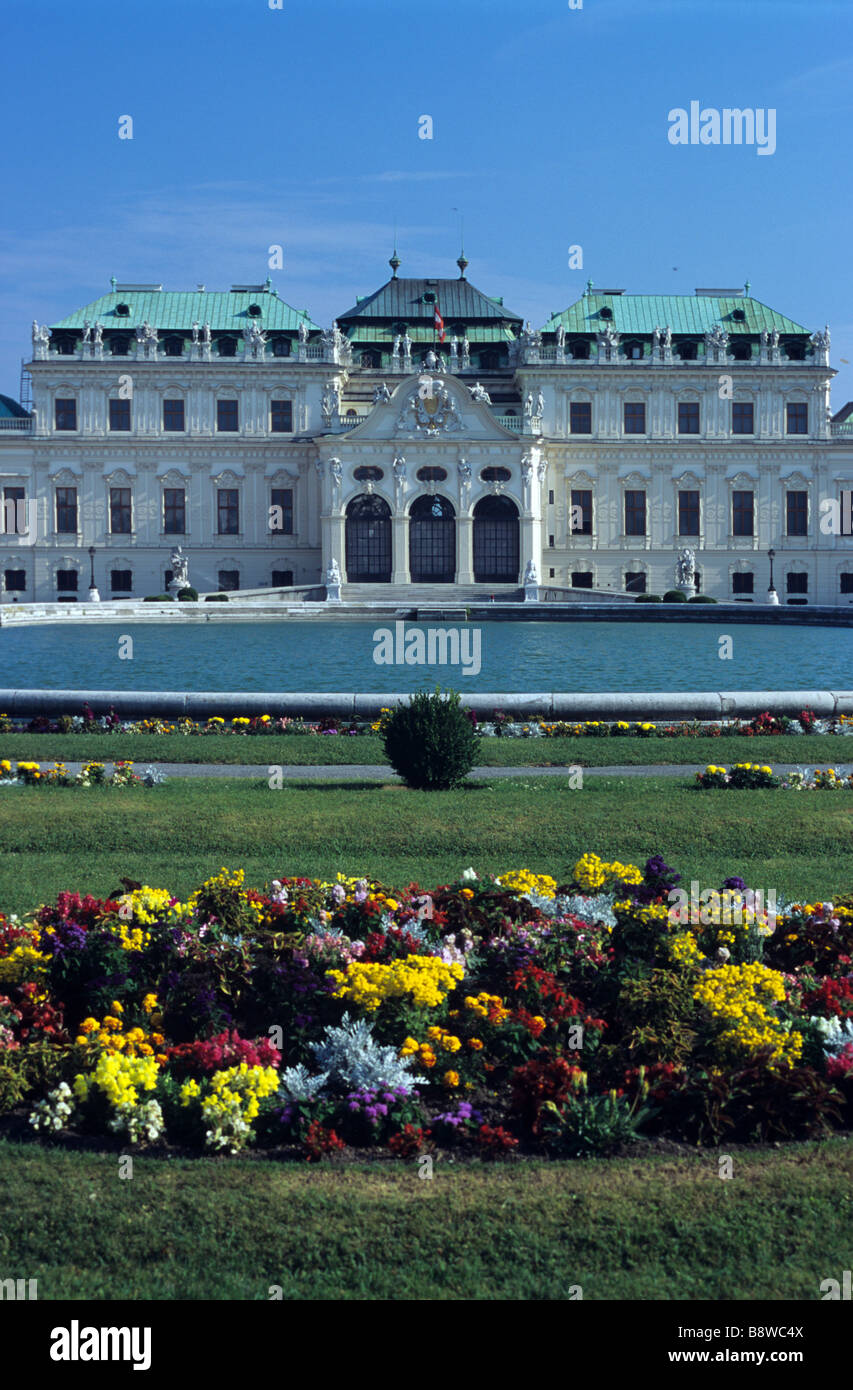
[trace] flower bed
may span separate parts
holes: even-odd
[[[819,721],[811,711],[802,711],[798,719],[766,712],[750,720],[670,722],[613,720],[558,721],[536,718],[525,721],[514,720],[502,710],[496,710],[490,719],[482,719],[471,709],[468,714],[481,737],[530,738],[631,737],[657,738],[796,735],[806,733],[853,735],[853,715]],[[228,719],[217,715],[200,722],[187,718],[170,721],[157,718],[122,720],[112,708],[108,714],[97,717],[88,705],[80,715],[62,715],[53,720],[41,715],[27,721],[0,714],[0,732],[67,733],[179,734],[194,737],[255,736],[290,734],[321,736],[354,736],[381,733],[386,710],[375,720],[344,720],[333,717],[310,721],[297,716],[238,716]]]
[[[0,759],[0,786],[24,785],[29,786],[66,786],[87,787],[96,785],[153,787],[167,780],[163,773],[151,767],[144,770],[142,774],[135,773],[133,761],[123,760],[115,762],[113,773],[107,777],[103,763],[88,760],[72,778],[63,762],[56,762],[46,767],[34,761],[19,761],[13,765],[9,759]]]
[[[395,892],[365,879],[274,879],[262,892],[246,887],[242,872],[224,869],[181,903],[165,890],[125,882],[105,901],[69,892],[21,919],[0,917],[0,1108],[48,1135],[71,1129],[129,1144],[167,1143],[200,1152],[236,1153],[253,1143],[315,1162],[337,1152],[380,1148],[401,1159],[449,1148],[480,1155],[606,1153],[641,1135],[703,1143],[816,1136],[853,1122],[853,893],[817,904],[781,903],[773,916],[738,877],[704,893],[701,913],[689,909],[677,875],[656,855],[642,869],[588,853],[560,880],[523,869],[484,880],[468,869],[457,882],[426,893],[415,883]]]
[[[793,771],[783,778],[774,774],[770,766],[746,762],[734,765],[730,771],[723,766],[709,764],[703,772],[695,774],[697,783],[704,789],[720,788],[749,789],[780,787],[785,790],[853,790],[853,770],[845,776],[833,768],[810,770],[806,768]]]

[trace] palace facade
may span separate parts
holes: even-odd
[[[698,289],[693,296],[639,295],[588,285],[582,298],[538,328],[469,283],[464,255],[455,278],[401,278],[395,251],[388,282],[350,307],[326,331],[283,301],[271,284],[234,286],[227,292],[170,293],[160,286],[111,284],[110,292],[48,327],[32,324],[31,402],[0,398],[1,601],[86,601],[92,571],[104,600],[160,594],[170,581],[169,554],[179,544],[199,591],[281,589],[312,596],[339,569],[344,600],[420,593],[519,596],[524,578],[538,582],[541,598],[663,593],[675,585],[678,552],[692,551],[698,591],[723,601],[767,602],[772,549],[780,603],[853,603],[853,406],[831,415],[829,333],[801,326],[740,289]]]

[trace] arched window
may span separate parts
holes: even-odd
[[[353,476],[356,481],[363,482],[369,481],[374,482],[381,480],[384,475],[384,470],[376,466],[362,465],[354,469]]]
[[[511,472],[508,468],[500,466],[487,466],[482,469],[480,473],[481,480],[487,482],[508,482],[511,478]]]
[[[450,501],[439,494],[418,497],[411,506],[409,528],[410,572],[413,583],[451,583],[455,580],[456,562],[455,510]]]
[[[348,582],[355,583],[375,582],[390,583],[392,568],[391,511],[386,501],[375,495],[361,494],[349,502],[346,511],[346,569]]]
[[[519,583],[519,519],[517,507],[509,498],[498,496],[487,496],[475,505],[473,521],[473,556],[474,578],[476,583]]]
[[[446,480],[448,475],[446,469],[438,466],[426,466],[419,469],[416,474],[417,480],[424,482],[442,482]]]

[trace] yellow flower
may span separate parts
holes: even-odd
[[[457,1072],[450,1070],[444,1074],[444,1083],[449,1087],[453,1088],[458,1087],[460,1078]]]

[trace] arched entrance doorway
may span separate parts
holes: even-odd
[[[447,498],[437,495],[427,495],[415,499],[410,511],[409,534],[409,553],[410,575],[412,583],[453,583],[456,570],[456,523],[454,507]]]
[[[519,583],[519,520],[517,507],[511,499],[500,496],[487,496],[479,501],[474,508],[473,527],[473,557],[474,579],[476,583]]]
[[[347,579],[349,583],[391,582],[392,564],[391,512],[387,503],[380,496],[363,494],[351,500],[346,509],[345,533],[346,537],[346,565]]]

